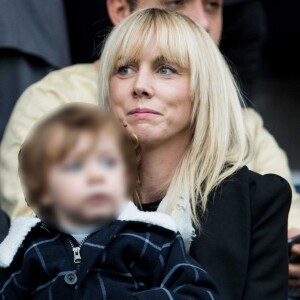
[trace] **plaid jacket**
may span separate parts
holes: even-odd
[[[176,227],[170,217],[159,213],[141,212],[130,202],[119,218],[106,227],[89,236],[81,246],[70,236],[51,228],[36,218],[23,217],[15,220],[8,236],[0,246],[0,294],[3,299],[11,300],[16,299],[51,299],[55,300],[84,299],[140,299],[149,300],[180,299],[210,300],[217,299],[217,291],[207,273],[186,253],[182,238],[176,231]]]

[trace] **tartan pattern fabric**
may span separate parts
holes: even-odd
[[[74,255],[72,247],[68,239],[73,238],[39,222],[29,233],[23,242],[9,267],[0,269],[0,294],[3,299],[11,300],[18,299],[51,299],[55,300],[84,299],[141,299],[145,300],[184,299],[211,300],[218,299],[216,287],[206,272],[200,265],[187,254],[181,236],[177,233],[159,226],[135,221],[125,221],[115,220],[111,224],[88,237],[80,249],[81,264],[74,263]],[[78,243],[74,239],[72,244]]]

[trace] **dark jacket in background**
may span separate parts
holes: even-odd
[[[229,63],[234,74],[235,74],[248,105],[252,106],[251,102],[253,86],[260,70],[262,45],[266,31],[265,24],[265,14],[262,0],[224,0],[223,17],[223,30],[220,48]]]
[[[220,290],[221,300],[287,300],[288,268],[287,231],[287,220],[291,199],[291,190],[289,184],[283,179],[276,175],[260,175],[250,171],[245,166],[229,179],[225,180],[218,188],[214,196],[209,201],[207,214],[202,219],[202,231],[192,244],[190,254],[206,269],[216,282]]]
[[[7,122],[11,112],[17,100],[25,88],[44,77],[50,71],[67,66],[71,63],[69,51],[69,41],[63,1],[59,0],[30,0],[26,1],[10,0],[1,0],[0,3],[0,143]]]
[[[233,72],[236,76],[248,106],[255,106],[255,103],[251,103],[254,85],[262,70],[261,68],[262,62],[262,48],[266,35],[268,29],[266,23],[266,12],[271,8],[279,4],[283,0],[224,0],[223,15],[223,30],[220,48],[230,65]]]
[[[4,211],[0,209],[0,244],[6,236],[8,232],[10,224],[10,222],[9,218]]]

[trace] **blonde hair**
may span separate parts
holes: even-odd
[[[189,71],[191,80],[190,92],[193,108],[191,118],[192,137],[190,145],[178,166],[170,182],[166,197],[170,200],[166,212],[170,214],[178,199],[187,188],[189,196],[193,222],[199,226],[199,207],[204,214],[207,205],[208,197],[221,182],[234,173],[247,162],[251,152],[249,137],[243,120],[241,96],[231,73],[219,50],[206,31],[187,17],[178,13],[155,8],[150,8],[136,11],[124,20],[112,31],[107,40],[102,53],[99,81],[99,104],[111,110],[110,89],[110,80],[119,60],[123,63],[137,61],[149,44],[156,44],[161,54],[168,62],[172,62]]]

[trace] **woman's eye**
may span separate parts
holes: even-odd
[[[115,167],[115,166],[117,163],[117,161],[113,158],[101,158],[100,161],[100,165],[106,168],[110,168],[108,169]]]
[[[123,75],[128,75],[133,73],[133,69],[131,67],[127,66],[121,66],[123,67],[119,67],[117,71],[118,74]]]
[[[79,162],[73,162],[75,163],[70,163],[66,165],[64,169],[67,171],[72,172],[77,172],[81,170],[82,170],[83,164]]]
[[[164,66],[159,69],[159,73],[163,75],[171,75],[177,72],[172,68],[165,66]]]
[[[168,8],[175,9],[184,4],[182,3],[185,1],[181,0],[174,0],[170,1],[172,0],[168,1],[168,0],[164,2],[164,5]]]

